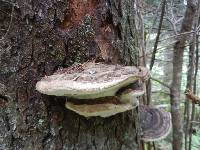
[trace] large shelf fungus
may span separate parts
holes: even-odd
[[[60,96],[64,96],[79,99],[93,99],[101,97],[114,96],[118,90],[131,84],[139,80],[148,78],[149,74],[148,69],[140,67],[139,68],[132,66],[108,65],[100,63],[86,63],[84,64],[70,67],[64,71],[56,73],[50,76],[45,77],[37,83],[36,88],[38,91],[44,94],[51,95]]]
[[[143,95],[145,91],[143,87],[145,81],[149,78],[150,74],[147,68],[141,67],[127,66],[115,65],[111,65],[100,63],[94,63],[90,62],[92,63],[87,63],[75,65],[71,67],[58,71],[51,76],[47,76],[41,79],[36,85],[36,89],[43,94],[59,96],[66,96],[67,99],[65,105],[66,108],[73,111],[82,116],[87,117],[95,117],[93,116],[107,117],[130,110],[135,109],[138,105],[140,115],[142,120],[141,123],[143,133],[142,137],[144,141],[150,141],[159,139],[166,135],[170,129],[171,125],[170,115],[168,113],[158,109],[152,108],[139,106],[139,103],[138,97]],[[156,124],[152,123],[157,120]],[[165,119],[161,118],[164,117]]]
[[[43,94],[59,96],[66,96],[68,100],[66,102],[65,107],[77,113],[86,117],[99,116],[104,117],[108,117],[135,108],[139,103],[137,97],[144,94],[143,85],[144,81],[149,78],[149,72],[146,68],[142,67],[127,66],[115,65],[109,65],[101,63],[84,63],[86,64],[77,65],[73,66],[61,71],[58,71],[52,75],[44,77],[43,79],[36,84],[36,89]]]

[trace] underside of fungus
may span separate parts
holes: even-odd
[[[109,117],[118,113],[121,113],[133,109],[139,105],[139,102],[137,98],[135,97],[134,96],[131,100],[131,102],[124,101],[120,99],[117,97],[107,97],[103,98],[100,98],[92,100],[94,101],[88,100],[84,100],[80,102],[72,100],[66,100],[65,107],[85,117],[92,117],[96,116],[105,117]]]
[[[170,133],[172,126],[171,119],[171,115],[170,113],[158,108],[151,107],[145,106],[139,106],[139,110],[141,129],[142,127],[142,133],[141,137],[143,141],[147,142],[151,141],[155,141],[163,139]]]
[[[86,104],[80,105],[76,105],[70,102],[66,102],[66,108],[67,108],[85,117],[92,117],[96,116],[105,117],[109,117],[114,115],[118,113],[121,113],[126,111],[131,110],[136,107],[128,103],[124,104],[122,104],[118,105],[109,103],[101,104],[88,105]]]

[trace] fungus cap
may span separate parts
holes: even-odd
[[[120,103],[115,103],[109,102],[112,100],[108,100],[116,97],[107,97],[103,103],[99,102],[101,103],[86,104],[88,103],[80,104],[76,104],[70,101],[71,102],[66,101],[65,106],[67,108],[85,117],[98,117],[96,116],[103,117],[109,117],[114,115],[120,113],[133,109],[139,105],[139,102],[137,98],[135,98],[134,103],[124,103],[118,102]],[[106,101],[108,102],[105,102]]]
[[[136,102],[135,99],[140,96],[144,95],[145,91],[142,89],[128,89],[124,90],[124,91],[119,94],[121,95],[118,95],[121,102],[124,103],[130,103],[134,104]]]
[[[93,101],[87,100],[88,101],[82,100],[83,101],[75,100],[70,100],[70,102],[69,103],[66,99],[66,105],[65,103],[66,108],[67,108],[85,117],[92,117],[94,116],[107,117],[123,112],[133,109],[139,105],[139,101],[137,97],[143,95],[144,93],[145,92],[140,89],[140,90],[125,89],[121,94],[121,95],[109,97],[94,99]]]
[[[155,141],[163,139],[170,133],[172,126],[171,119],[171,115],[170,113],[165,111],[162,109],[146,106],[139,106],[140,122],[142,130],[142,132],[141,139],[146,142],[153,141]]]
[[[146,68],[139,68],[132,66],[109,65],[101,63],[87,63],[83,64],[70,67],[63,71],[59,71],[51,76],[47,76],[41,79],[36,85],[36,89],[43,94],[59,96],[63,96],[75,98],[80,99],[92,99],[109,96],[114,96],[119,89],[137,81],[142,78],[148,78],[149,74]]]

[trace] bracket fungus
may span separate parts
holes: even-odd
[[[46,76],[36,83],[36,89],[43,94],[59,96],[66,96],[66,100],[65,107],[68,109],[73,111],[82,116],[87,117],[99,116],[102,117],[107,117],[130,110],[134,109],[135,107],[139,106],[139,112],[141,116],[142,120],[143,140],[148,141],[161,138],[161,135],[167,135],[171,121],[170,120],[170,115],[163,111],[157,109],[145,107],[140,107],[138,97],[144,95],[144,83],[150,76],[149,70],[143,67],[128,66],[114,65],[110,65],[102,63],[97,63],[89,62],[87,63],[75,65],[65,69],[57,71],[57,72],[50,76]],[[167,117],[163,121],[162,117]],[[153,121],[158,121],[155,125]],[[147,119],[147,121],[143,120]]]
[[[141,67],[139,68],[132,66],[109,65],[101,63],[87,63],[79,65],[73,66],[61,72],[59,71],[53,75],[44,77],[43,79],[36,84],[36,89],[43,94],[59,96],[64,96],[72,98],[81,99],[95,99],[100,97],[115,96],[118,90],[131,84],[134,83],[140,79],[144,79],[148,78],[149,74],[146,68]]]
[[[170,133],[172,126],[171,119],[171,115],[170,113],[158,108],[151,107],[145,106],[139,106],[140,120],[141,127],[142,131],[142,133],[141,137],[143,141],[147,142],[151,141],[155,141],[163,139]]]
[[[77,113],[86,117],[99,116],[104,117],[108,117],[116,114],[122,112],[133,109],[135,107],[139,105],[137,97],[144,94],[143,85],[144,80],[149,79],[149,72],[146,68],[142,67],[127,66],[115,65],[109,65],[101,63],[95,63],[89,62],[82,64],[73,66],[61,71],[58,71],[52,75],[44,77],[43,79],[36,84],[36,89],[43,94],[59,96],[66,96],[67,100],[65,106],[69,109]]]

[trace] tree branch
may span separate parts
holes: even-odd
[[[149,79],[153,79],[152,80],[157,82],[166,87],[169,89],[171,89],[171,87],[167,84],[159,80],[152,77]]]
[[[157,52],[158,42],[159,44],[159,38],[161,33],[161,29],[162,25],[165,12],[165,10],[166,0],[163,0],[162,8],[161,15],[160,19],[159,26],[157,34],[156,39],[154,46],[152,57],[150,65],[150,70],[152,70],[154,64],[156,52]]]

